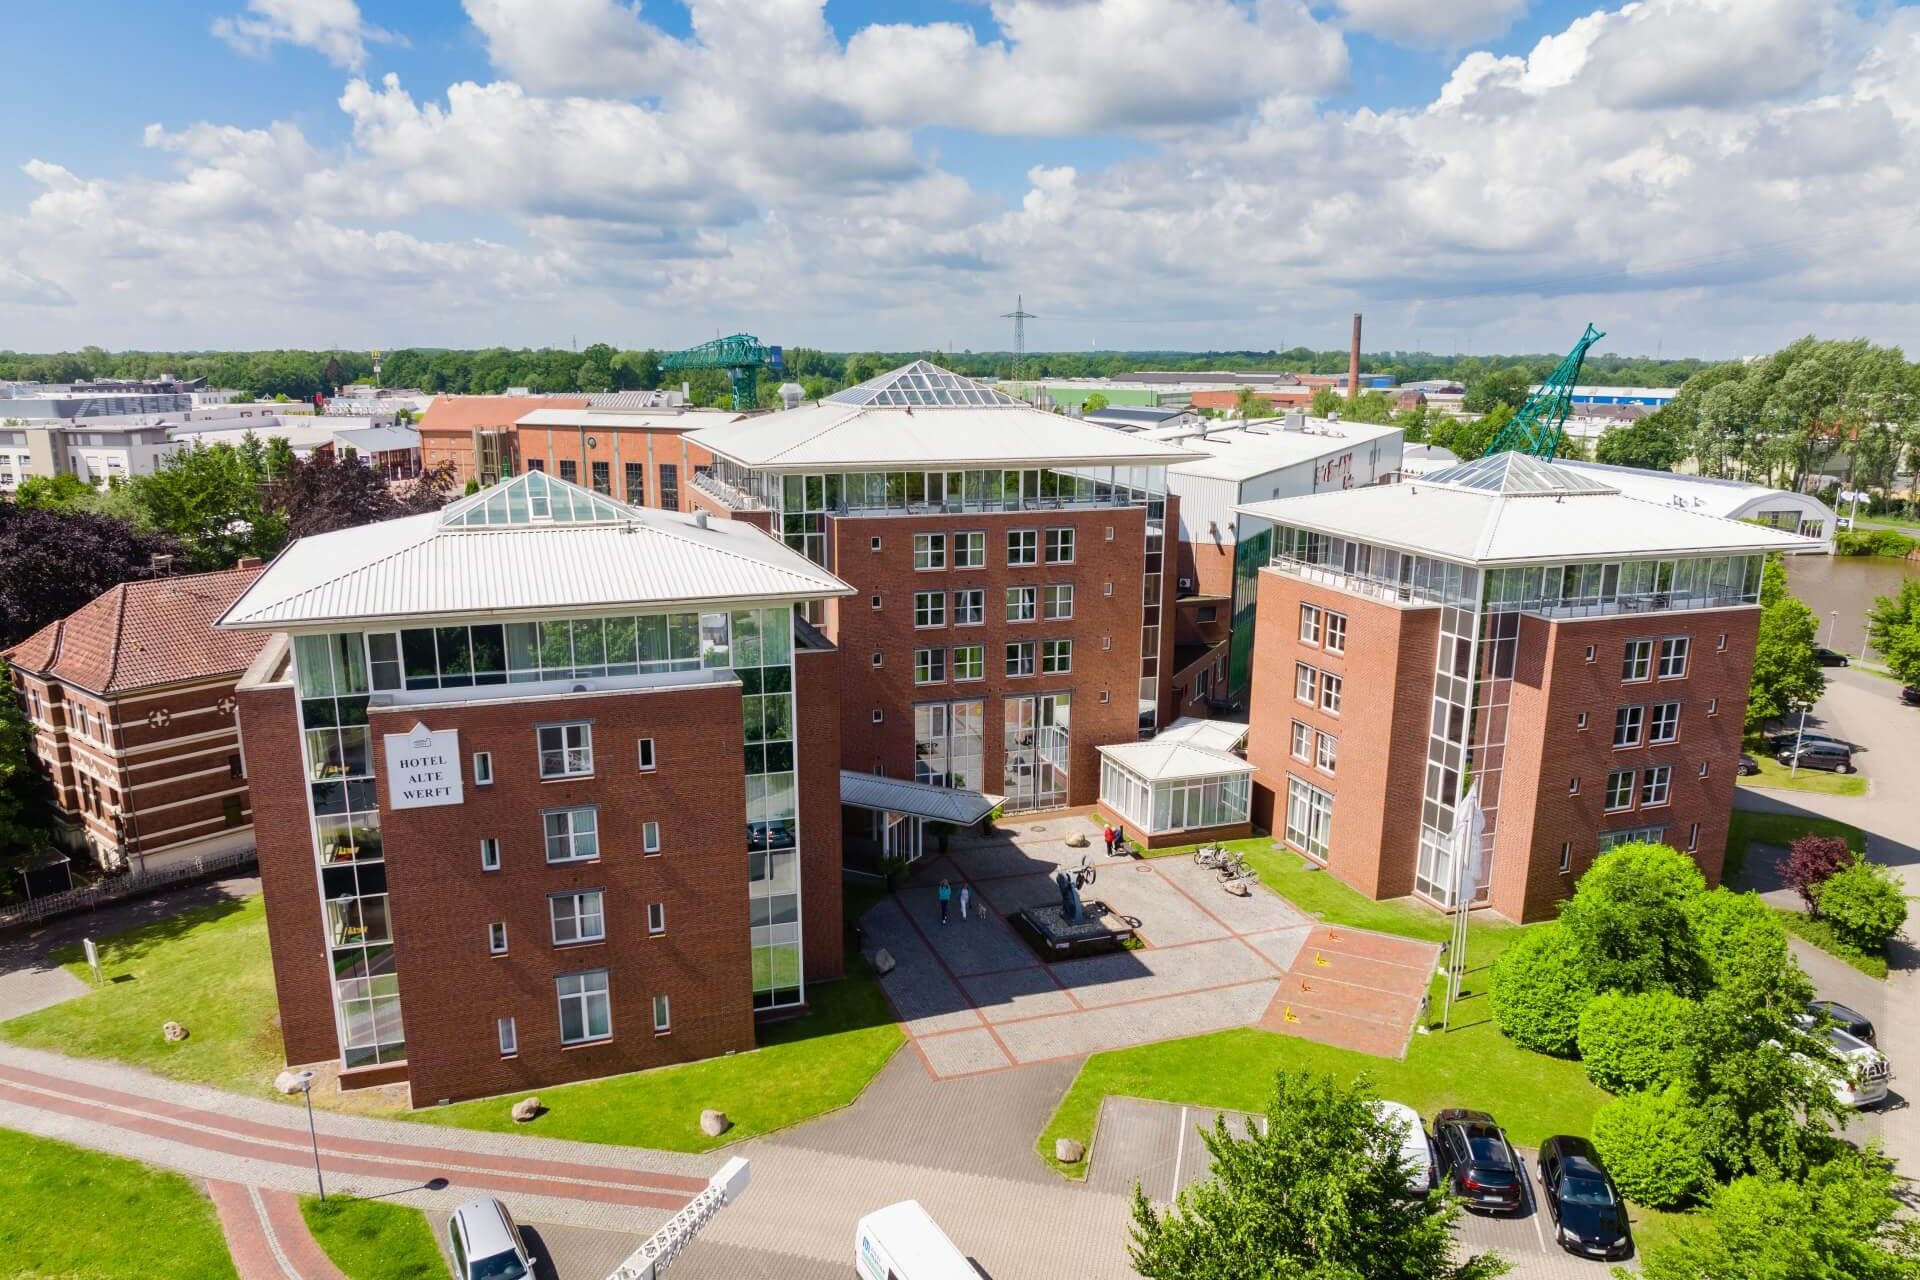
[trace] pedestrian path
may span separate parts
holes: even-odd
[[[298,1198],[290,1192],[260,1189],[222,1180],[208,1180],[207,1189],[219,1218],[239,1280],[347,1280],[313,1238],[300,1211]]]

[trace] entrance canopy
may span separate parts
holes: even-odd
[[[841,804],[845,806],[965,827],[979,822],[1001,803],[1002,798],[968,790],[936,786],[843,769],[841,773]]]

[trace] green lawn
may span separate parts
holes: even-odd
[[[764,1028],[761,1048],[733,1056],[537,1090],[546,1113],[528,1125],[515,1124],[508,1113],[512,1098],[479,1100],[407,1113],[406,1119],[435,1124],[699,1153],[736,1140],[781,1128],[851,1103],[905,1040],[882,993],[860,959],[849,957],[849,978],[808,988],[813,1011],[805,1016]],[[697,1122],[703,1108],[724,1110],[735,1126],[718,1140],[702,1133]]]
[[[15,1043],[77,1056],[117,1059],[171,1078],[272,1096],[272,1077],[284,1066],[262,899],[258,897],[203,907],[117,935],[96,939],[106,985],[79,998],[0,1024],[0,1036]],[[82,980],[91,980],[77,946],[55,955]],[[161,1034],[167,1020],[179,1021],[190,1033],[184,1042],[169,1045]]]
[[[1868,789],[1868,779],[1860,774],[1841,774],[1829,771],[1803,768],[1795,775],[1789,769],[1763,753],[1750,751],[1759,766],[1759,774],[1738,777],[1737,781],[1744,786],[1843,796],[1864,796]]]
[[[1580,1063],[1536,1055],[1511,1044],[1493,1025],[1485,994],[1491,964],[1522,932],[1519,927],[1494,920],[1470,924],[1467,976],[1450,1032],[1438,1032],[1443,981],[1432,984],[1430,1033],[1414,1035],[1405,1060],[1379,1058],[1262,1030],[1245,1028],[1097,1054],[1088,1060],[1035,1144],[1042,1157],[1070,1177],[1084,1177],[1086,1165],[1061,1166],[1051,1158],[1055,1139],[1069,1136],[1089,1144],[1101,1100],[1111,1094],[1247,1111],[1263,1111],[1276,1069],[1315,1070],[1348,1080],[1365,1074],[1382,1096],[1405,1102],[1426,1115],[1446,1106],[1473,1106],[1493,1112],[1518,1144],[1532,1146],[1554,1133],[1586,1134],[1593,1111],[1609,1097],[1589,1082]],[[1305,911],[1331,923],[1436,941],[1449,938],[1450,920],[1431,909],[1405,901],[1374,902],[1265,837],[1232,843],[1258,868],[1262,882]]]
[[[1813,815],[1765,813],[1736,807],[1731,814],[1723,881],[1734,882],[1744,866],[1752,845],[1759,844],[1773,846],[1783,851],[1799,836],[1809,834],[1842,836],[1856,853],[1865,853],[1865,834],[1855,825]]]
[[[10,1277],[86,1280],[229,1280],[236,1276],[212,1205],[183,1177],[124,1159],[10,1130],[0,1129],[0,1273]]]
[[[315,1197],[302,1197],[301,1209],[309,1229],[322,1249],[350,1280],[445,1280],[448,1269],[439,1251],[432,1230],[422,1212],[404,1205],[336,1196],[323,1202]]]
[[[1775,913],[1789,931],[1809,943],[1839,958],[1870,977],[1883,980],[1888,976],[1889,963],[1885,954],[1873,954],[1865,952],[1838,937],[1827,920],[1811,917],[1799,909],[1774,908]]]

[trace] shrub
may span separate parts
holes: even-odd
[[[1576,945],[1595,990],[1638,991],[1663,988],[1696,995],[1706,984],[1705,963],[1695,943],[1687,905],[1705,891],[1704,877],[1693,859],[1664,845],[1631,842],[1601,855],[1581,878],[1571,900],[1563,906],[1560,921]]]
[[[1708,1184],[1713,1170],[1700,1141],[1701,1118],[1678,1085],[1661,1091],[1630,1094],[1607,1103],[1596,1112],[1592,1124],[1592,1141],[1622,1195],[1648,1208],[1672,1208],[1695,1198]]]
[[[1605,993],[1589,1001],[1578,1020],[1577,1046],[1589,1077],[1597,1086],[1617,1094],[1667,1087],[1681,1070],[1675,1056],[1688,1024],[1697,1011],[1695,1002],[1668,992],[1656,991],[1636,994]]]
[[[1496,1024],[1512,1041],[1532,1051],[1565,1057],[1575,1053],[1580,1013],[1595,993],[1585,962],[1572,938],[1563,926],[1555,922],[1528,930],[1495,963],[1492,973],[1491,1005]]]
[[[1710,981],[1715,988],[1738,992],[1743,998],[1776,1011],[1798,1011],[1812,995],[1811,987],[1789,951],[1787,931],[1779,916],[1754,892],[1739,893],[1721,886],[1688,902],[1688,911],[1697,945],[1705,959]]]
[[[1804,900],[1810,913],[1818,914],[1818,887],[1833,875],[1856,861],[1856,856],[1842,837],[1808,834],[1793,840],[1787,856],[1781,861],[1780,870],[1783,878]]]
[[[1905,923],[1908,907],[1900,882],[1887,867],[1861,860],[1831,875],[1816,891],[1821,913],[1841,939],[1870,954],[1881,954]]]

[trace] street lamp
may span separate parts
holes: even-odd
[[[1832,610],[1830,613],[1829,627],[1825,647],[1831,648],[1838,617],[1838,610]]]
[[[311,1102],[311,1089],[315,1079],[315,1073],[309,1069],[300,1071],[295,1077],[294,1082],[302,1093],[305,1100],[316,1178],[320,1200],[325,1203],[326,1197],[317,1142],[317,1136]]]

